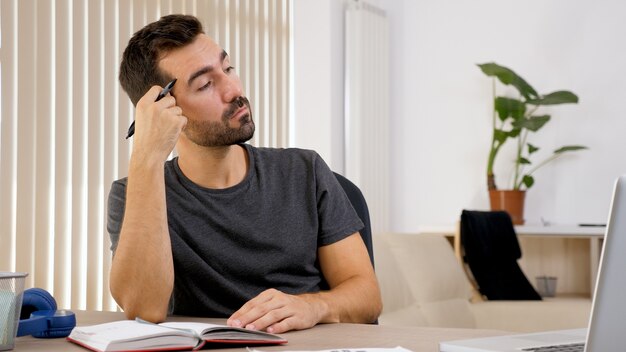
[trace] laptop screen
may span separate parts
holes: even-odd
[[[626,175],[618,178],[615,185],[606,234],[602,251],[600,268],[596,285],[587,340],[587,351],[609,351],[612,346],[623,346],[626,341],[626,337],[624,324],[626,315],[626,305],[623,300],[626,295]]]

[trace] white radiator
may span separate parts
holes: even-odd
[[[346,9],[345,45],[346,49],[345,91],[345,172],[347,177],[360,187],[368,203],[372,225],[373,234],[389,231],[389,45],[389,33],[387,16],[385,11],[364,1],[353,0],[349,2]]]

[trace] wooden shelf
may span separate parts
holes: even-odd
[[[591,227],[572,225],[553,225],[549,226],[535,225],[514,226],[522,249],[522,257],[519,262],[520,266],[531,283],[535,286],[535,277],[544,275],[557,277],[557,296],[570,295],[582,297],[591,297],[594,289],[598,271],[603,239],[606,231],[606,227]],[[439,234],[447,237],[453,246],[458,259],[462,262],[458,225],[422,226],[418,232],[424,234]]]

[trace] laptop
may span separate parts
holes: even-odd
[[[599,352],[626,351],[626,303],[624,299],[626,293],[626,174],[618,178],[615,185],[602,252],[598,277],[593,298],[590,321],[588,328],[511,335],[441,342],[439,346],[441,352],[515,352],[526,351],[541,352],[570,351]],[[568,346],[564,349],[557,349],[557,346]]]

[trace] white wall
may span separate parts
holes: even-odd
[[[403,39],[392,48],[392,56],[399,59],[392,80],[392,140],[396,141],[393,156],[392,223],[397,231],[410,231],[421,225],[453,222],[463,208],[488,209],[485,174],[491,124],[491,82],[474,64],[492,61],[511,67],[541,93],[567,88],[580,96],[580,104],[551,108],[553,120],[533,137],[534,144],[549,152],[564,144],[585,144],[590,150],[566,156],[536,173],[536,184],[527,194],[526,223],[538,223],[541,217],[554,223],[606,222],[613,179],[626,171],[626,158],[622,157],[626,142],[622,135],[626,127],[623,105],[626,100],[626,42],[621,34],[626,32],[626,24],[623,20],[626,3],[619,1],[576,2],[565,0],[539,0],[523,1],[482,0],[478,1],[404,1],[394,4],[392,11],[400,17],[402,31],[397,35]],[[509,168],[505,154],[497,162],[500,187],[506,186]]]
[[[387,9],[391,24],[391,128],[392,156],[391,222],[393,231],[413,231],[422,225],[454,222],[463,208],[488,209],[485,174],[491,124],[491,80],[482,74],[475,64],[492,61],[513,68],[542,94],[567,88],[580,96],[580,104],[555,107],[549,110],[554,119],[532,139],[546,153],[564,144],[585,144],[590,150],[566,156],[536,173],[536,184],[528,193],[526,211],[527,223],[538,223],[541,217],[553,223],[606,222],[613,180],[626,171],[626,158],[622,157],[626,142],[621,136],[626,127],[622,106],[626,99],[626,41],[621,34],[626,33],[626,24],[623,20],[626,3],[618,0],[602,0],[591,2],[574,2],[566,0],[531,0],[523,2],[509,0],[445,1],[379,0],[373,3]],[[343,74],[336,74],[337,65],[343,65],[343,55],[337,48],[337,38],[343,38],[342,0],[294,0],[294,45],[296,64],[296,132],[293,144],[320,150],[331,166],[340,159],[342,140],[334,125],[342,116],[336,99],[342,95]],[[499,156],[496,169],[500,186],[505,187],[509,167],[504,154]],[[309,46],[311,56],[303,64],[297,50]],[[308,73],[308,82],[300,76]]]
[[[333,170],[342,173],[344,169],[343,124],[343,32],[343,0],[295,0],[292,7],[293,25],[293,59],[295,63],[292,78],[294,93],[292,97],[293,113],[291,146],[316,150]]]

